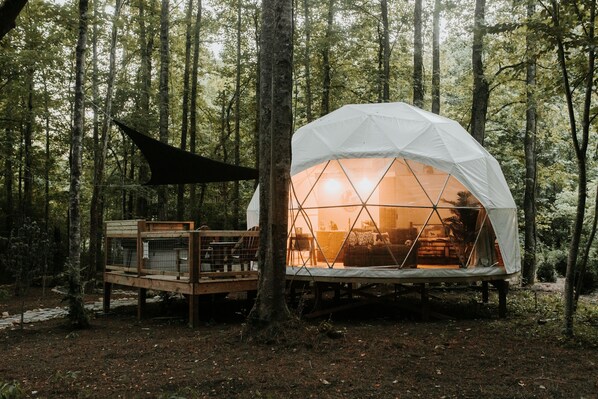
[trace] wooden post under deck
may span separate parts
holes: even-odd
[[[483,281],[482,284],[482,302],[486,304],[488,303],[489,299],[489,293],[488,289],[489,285],[487,281]]]
[[[146,294],[147,290],[144,288],[139,288],[138,291],[138,309],[137,316],[138,320],[142,320],[143,317],[145,313],[146,303]]]
[[[105,313],[109,313],[110,309],[110,304],[112,287],[112,283],[108,282],[105,282],[104,285],[103,309],[104,314]]]

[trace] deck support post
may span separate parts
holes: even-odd
[[[420,285],[421,301],[422,320],[424,321],[428,321],[430,316],[429,296],[428,295],[427,285],[428,284],[424,283]]]
[[[487,281],[483,281],[482,284],[482,302],[486,304],[488,303],[489,299],[489,285]]]
[[[138,291],[138,301],[137,316],[138,320],[142,320],[143,317],[145,313],[146,303],[146,294],[147,290],[144,288],[139,288]]]
[[[499,309],[498,307],[499,314],[499,318],[505,318],[507,311],[507,295],[509,287],[509,282],[505,280],[497,280],[492,282],[492,285],[497,288],[498,292],[499,300]]]
[[[108,282],[105,282],[104,285],[103,306],[103,312],[105,313],[109,313],[110,311],[111,292],[112,290],[112,283]]]
[[[188,297],[189,307],[189,327],[193,329],[197,328],[199,325],[199,295],[190,294]]]

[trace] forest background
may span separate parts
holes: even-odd
[[[294,3],[294,64],[293,123],[296,128],[345,104],[396,101],[410,102],[460,122],[499,160],[520,211],[521,242],[526,258],[538,264],[538,277],[552,280],[556,272],[565,275],[579,205],[580,152],[571,133],[574,126],[583,148],[583,131],[587,129],[585,175],[588,199],[583,217],[580,259],[587,261],[587,284],[598,280],[598,250],[591,243],[596,211],[596,187],[598,180],[598,146],[593,63],[587,62],[594,45],[595,1],[565,2],[556,15],[549,12],[556,2],[505,0],[322,1],[299,0]],[[244,229],[245,208],[254,189],[254,182],[220,183],[163,188],[144,186],[150,174],[137,148],[115,127],[111,127],[107,114],[138,130],[180,148],[229,163],[256,167],[259,97],[260,2],[249,0],[163,0],[91,1],[85,98],[86,107],[81,184],[83,267],[89,280],[101,269],[101,220],[140,218],[192,220],[219,229]],[[69,163],[75,117],[75,68],[78,21],[77,2],[29,1],[18,17],[16,27],[0,41],[0,154],[0,248],[22,224],[36,220],[51,241],[46,273],[54,275],[62,272],[68,255]],[[0,262],[0,280],[11,283],[12,276]],[[530,109],[534,117],[530,127]]]

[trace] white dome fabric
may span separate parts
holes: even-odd
[[[517,213],[516,206],[498,163],[464,128],[454,121],[403,103],[385,103],[381,104],[347,105],[297,130],[292,139],[292,154],[291,177],[313,166],[329,160],[364,158],[403,158],[432,166],[455,177],[478,199],[487,212],[495,232],[507,274],[519,272],[521,267],[521,258],[517,226]],[[259,196],[256,191],[247,209],[248,228],[258,224]]]

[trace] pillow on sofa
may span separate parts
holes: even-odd
[[[357,240],[357,245],[362,245],[364,246],[373,245],[375,241],[375,233],[369,232],[356,232]]]

